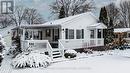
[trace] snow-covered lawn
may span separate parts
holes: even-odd
[[[99,52],[93,52],[95,53],[90,55],[82,54],[78,54],[78,57],[76,59],[72,60],[67,60],[60,62],[54,63],[50,66],[46,68],[34,68],[18,69],[13,69],[13,67],[10,71],[10,73],[130,73],[130,50],[123,51],[117,50],[113,50],[115,51]]]

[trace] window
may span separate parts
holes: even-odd
[[[83,39],[84,37],[84,29],[80,30],[76,30],[76,39]]]
[[[130,33],[128,33],[128,38],[130,38]]]
[[[25,40],[29,40],[32,39],[32,31],[28,30],[26,30],[25,35]]]
[[[102,30],[100,29],[98,29],[97,33],[98,33],[97,37],[100,38],[102,38]]]
[[[69,39],[74,39],[74,30],[73,29],[69,29]]]
[[[38,40],[39,39],[39,35],[38,31],[33,31],[33,38],[34,40]]]
[[[74,39],[74,30],[72,29],[65,29],[65,39]]]
[[[51,37],[51,29],[46,29],[46,37]]]
[[[25,35],[25,40],[42,40],[42,31],[34,30],[36,31],[32,30],[26,30]]]
[[[13,1],[1,1],[1,13],[5,14],[12,13],[13,13],[14,8],[14,4]]]
[[[94,30],[90,30],[90,38],[95,38],[95,34],[94,33],[95,31]]]

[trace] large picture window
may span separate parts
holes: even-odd
[[[36,31],[30,30],[26,30],[25,35],[25,40],[41,40],[42,38],[42,31]]]

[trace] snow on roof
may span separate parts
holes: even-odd
[[[117,28],[113,30],[115,31],[113,32],[117,33],[126,32],[130,32],[130,28]]]
[[[94,17],[94,18],[98,20],[95,15],[92,14],[94,13],[89,12],[78,14],[77,15],[71,16],[64,18],[56,20],[55,20],[48,22],[47,22],[41,25],[61,25],[65,24],[65,23],[73,20],[74,19],[79,18],[85,16],[87,18],[89,18],[90,15]],[[91,20],[90,19],[90,21],[91,21]]]
[[[80,18],[84,18],[87,19],[87,18],[90,20],[88,21],[90,22],[87,21],[83,23],[89,23],[92,22],[91,19],[88,18],[91,18],[92,17],[97,20],[98,20],[95,15],[92,14],[94,13],[88,12],[84,13],[78,14],[77,15],[71,16],[64,18],[50,21],[43,24],[31,25],[23,25],[19,27],[23,27],[27,28],[32,27],[50,27],[61,26],[67,24],[67,23],[76,19],[78,20],[76,20],[77,22],[80,21]],[[17,28],[18,28],[18,27],[17,26]],[[14,29],[15,29],[15,28],[14,27]]]
[[[98,23],[96,24],[90,25],[87,27],[91,29],[92,28],[105,29],[108,27],[106,26],[102,23]]]

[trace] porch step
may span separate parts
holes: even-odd
[[[57,58],[62,57],[60,53],[59,55],[53,55],[53,58]]]
[[[57,48],[53,48],[53,52],[57,51],[61,51]]]
[[[54,54],[52,55],[59,54],[61,53],[58,51],[52,53]]]
[[[60,50],[57,48],[53,48],[52,54],[53,56],[53,58],[58,58],[62,57]]]

